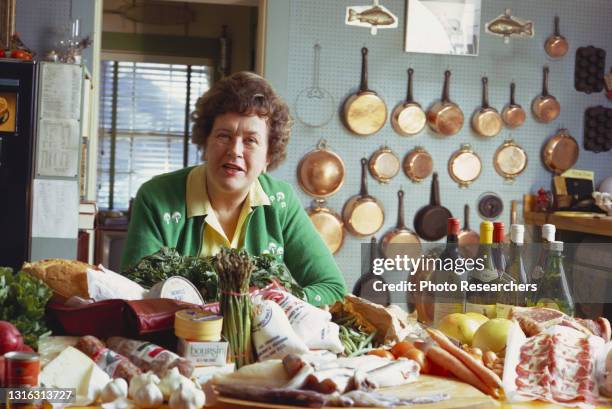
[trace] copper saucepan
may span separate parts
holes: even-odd
[[[533,99],[532,106],[532,111],[537,121],[544,123],[549,123],[557,118],[560,113],[560,105],[556,98],[548,93],[548,85],[549,67],[545,66],[543,69],[543,85],[542,94]]]
[[[431,156],[423,147],[417,146],[406,155],[403,162],[403,168],[406,175],[409,178],[414,182],[421,182],[431,174],[433,170],[433,160]]]
[[[516,86],[514,81],[510,85],[510,99],[509,104],[505,106],[502,112],[502,118],[507,127],[512,129],[516,128],[520,126],[524,123],[526,118],[526,114],[524,110],[521,105],[517,104],[515,100],[515,90]]]
[[[414,70],[411,68],[408,69],[408,81],[407,96],[404,102],[395,107],[392,113],[391,120],[393,129],[401,136],[410,136],[415,135],[422,131],[426,123],[426,115],[421,106],[413,99],[413,78]]]
[[[458,244],[464,256],[474,257],[477,255],[479,243],[479,234],[471,229],[469,223],[469,218],[470,208],[468,204],[464,204],[464,223],[463,227],[458,236]]]
[[[416,234],[406,226],[404,216],[404,191],[400,188],[397,194],[398,198],[398,217],[396,227],[386,233],[381,240],[381,247],[383,255],[387,258],[393,259],[397,256],[407,256],[413,258],[417,258],[421,255],[420,239]]]
[[[362,68],[360,89],[345,100],[343,107],[343,121],[348,130],[359,136],[366,136],[374,134],[384,126],[387,118],[387,108],[385,103],[379,95],[374,91],[368,88],[368,65],[367,61],[368,49],[365,47],[362,48]]]
[[[427,122],[432,131],[443,136],[451,136],[456,134],[462,129],[464,121],[464,115],[460,107],[455,103],[450,100],[449,92],[451,72],[448,69],[445,73],[445,79],[443,88],[442,99],[434,104],[427,112]]]
[[[298,182],[303,191],[311,196],[319,198],[326,198],[336,193],[344,183],[345,171],[344,163],[340,156],[328,148],[326,140],[322,139],[318,144],[316,148],[305,155],[298,164],[297,171]]]
[[[497,110],[489,104],[488,95],[488,77],[482,77],[482,105],[480,109],[476,110],[472,117],[472,121],[471,122],[473,130],[480,136],[491,137],[496,136],[502,130],[502,120],[501,116]]]
[[[381,228],[384,223],[384,212],[382,204],[374,197],[368,194],[367,185],[367,166],[368,160],[362,157],[361,162],[362,171],[361,176],[361,189],[359,194],[351,197],[345,204],[342,213],[345,226],[350,234],[360,237],[372,235],[376,233]]]
[[[327,206],[324,199],[315,199],[311,205],[307,212],[316,229],[326,244],[330,251],[334,254],[342,247],[345,234],[341,217],[334,211]]]
[[[577,162],[579,154],[579,146],[575,139],[568,133],[567,129],[560,129],[557,134],[551,137],[546,143],[543,148],[542,155],[543,162],[547,168],[556,174],[560,174],[569,169]]]
[[[545,43],[544,47],[547,54],[552,58],[559,59],[566,55],[569,49],[569,44],[566,38],[560,34],[559,23],[559,17],[555,15],[554,24],[554,34],[548,37]]]
[[[388,183],[391,179],[397,175],[401,167],[400,160],[397,156],[389,147],[385,145],[374,152],[370,158],[368,165],[371,175],[379,182],[384,184]]]

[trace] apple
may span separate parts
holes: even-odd
[[[472,339],[475,333],[481,325],[481,322],[477,319],[466,314],[458,313],[453,313],[442,318],[437,325],[436,328],[443,332],[447,336],[455,339],[461,343],[471,345],[472,343]]]
[[[23,339],[21,334],[15,326],[9,322],[5,321],[0,321],[0,355],[4,355],[5,353],[18,350],[23,344]]]
[[[485,323],[478,329],[474,335],[472,345],[474,347],[480,348],[484,352],[491,351],[498,353],[505,349],[509,331],[513,324],[513,321],[503,318],[494,318],[496,319],[491,319]]]
[[[481,325],[488,321],[490,319],[484,315],[480,313],[474,312],[466,312],[465,315],[478,321]]]

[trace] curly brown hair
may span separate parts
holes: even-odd
[[[292,122],[287,104],[278,96],[267,81],[262,77],[250,72],[243,71],[231,75],[218,81],[205,93],[197,100],[195,111],[191,113],[191,119],[194,123],[192,129],[192,142],[200,147],[204,155],[207,139],[211,132],[216,117],[230,112],[249,115],[254,114],[266,119],[268,126],[268,147],[269,169],[273,169],[282,163],[286,156],[286,151]]]

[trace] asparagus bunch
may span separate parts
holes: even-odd
[[[245,250],[223,248],[214,258],[214,265],[219,278],[220,309],[223,316],[222,334],[228,342],[237,368],[255,362],[251,336],[251,327],[252,305],[249,293],[249,286],[251,274],[255,267],[249,256]]]

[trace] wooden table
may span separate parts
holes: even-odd
[[[555,225],[558,230],[563,230],[612,237],[612,217],[608,217],[602,214],[597,216],[585,217],[562,215],[551,213],[544,213],[525,211],[524,216],[525,224],[542,225],[547,223]]]

